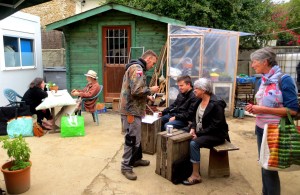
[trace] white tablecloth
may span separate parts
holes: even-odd
[[[41,104],[36,107],[36,110],[40,110],[58,107],[62,107],[60,111],[55,115],[55,113],[51,113],[55,119],[55,124],[58,126],[60,126],[60,120],[61,116],[66,115],[70,115],[75,112],[76,106],[76,102],[71,96],[68,92],[67,90],[58,90],[57,93],[51,92],[52,91],[47,91],[48,95],[48,97],[44,99],[44,100]]]
[[[68,92],[67,90],[58,90],[57,93],[54,93],[50,91],[47,91],[48,95],[48,97],[44,99],[44,100],[41,104],[36,107],[36,110],[41,110],[56,107],[63,106],[76,105],[76,102],[71,96]]]

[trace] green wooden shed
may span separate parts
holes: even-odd
[[[122,80],[124,72],[124,68],[129,58],[132,59],[140,56],[142,49],[146,50],[150,49],[159,54],[161,49],[167,41],[168,28],[168,24],[185,25],[185,22],[157,15],[129,7],[113,3],[109,3],[48,25],[46,27],[47,30],[60,30],[64,33],[66,45],[66,65],[67,87],[69,90],[75,88],[83,88],[86,84],[86,79],[84,75],[90,68],[99,74],[99,83],[103,85],[103,92],[100,98],[100,102],[112,102],[113,98],[118,98],[120,94]]]

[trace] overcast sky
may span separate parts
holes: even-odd
[[[285,2],[289,2],[291,0],[271,0],[276,3]]]

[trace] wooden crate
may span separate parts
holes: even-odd
[[[175,130],[177,129],[173,130],[173,134],[170,136],[167,135],[166,131],[157,134],[157,153],[156,166],[156,170],[155,172],[165,178],[171,181],[172,175],[172,168],[173,162],[179,159],[186,157],[189,153],[189,145],[191,138],[192,140],[192,135],[188,133],[181,130]]]
[[[161,130],[161,118],[159,118],[156,120],[151,124],[146,123],[142,122],[141,132],[141,136],[142,152],[144,153],[151,154],[155,154],[156,152],[156,144],[157,132],[158,134]]]
[[[114,98],[112,104],[112,110],[115,111],[119,111],[119,107],[118,109],[119,105],[119,102],[120,98]]]
[[[246,102],[251,101],[253,101],[254,96],[254,92],[253,85],[254,84],[248,83],[244,84],[237,84],[236,87],[236,98],[245,100]]]

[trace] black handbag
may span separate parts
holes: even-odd
[[[26,103],[22,103],[17,106],[11,106],[0,107],[0,135],[7,135],[7,122],[12,119],[21,116],[30,116],[32,115],[30,111],[30,106],[25,104]]]
[[[190,160],[189,156],[185,156],[187,157],[181,158],[173,162],[172,167],[172,173],[171,180],[173,184],[177,184],[181,183],[185,180],[191,175],[193,170],[192,163]]]

